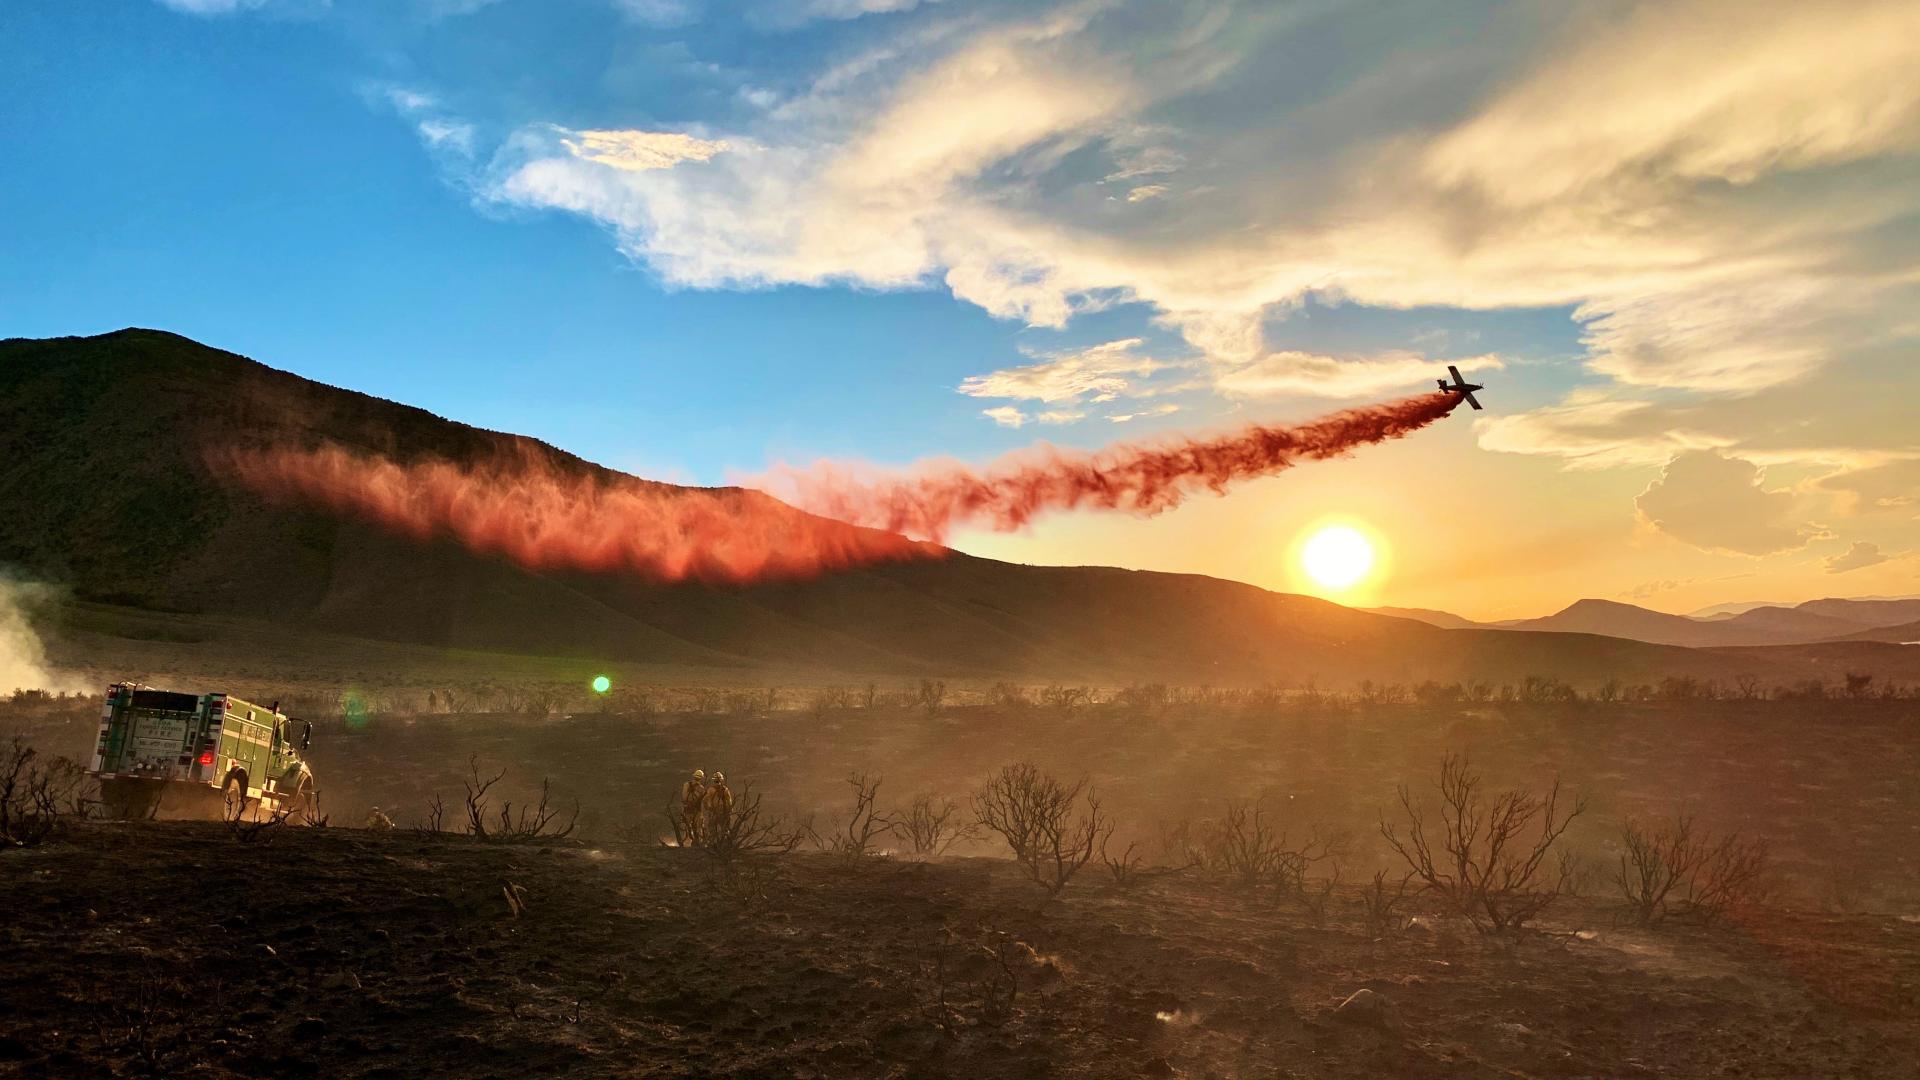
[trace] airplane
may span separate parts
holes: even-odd
[[[1484,407],[1473,397],[1473,392],[1484,389],[1484,385],[1464,383],[1460,372],[1455,365],[1448,365],[1448,370],[1453,380],[1451,385],[1444,379],[1437,380],[1440,391],[1444,393],[1459,393],[1473,409],[1480,410]]]

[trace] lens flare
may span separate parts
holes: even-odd
[[[609,692],[611,685],[610,679],[605,675],[598,675],[592,680],[591,685],[594,692],[600,694],[605,694]]]

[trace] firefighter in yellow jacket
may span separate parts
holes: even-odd
[[[724,773],[716,771],[705,792],[703,805],[704,819],[701,827],[703,837],[713,837],[725,835],[728,829],[735,797],[726,783]]]
[[[681,840],[682,846],[698,846],[701,839],[704,803],[707,792],[707,783],[704,770],[696,769],[689,780],[684,783],[680,791]]]

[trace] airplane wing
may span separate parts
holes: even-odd
[[[1481,410],[1483,407],[1476,399],[1471,392],[1464,392],[1463,396],[1468,404],[1475,410]]]
[[[1454,384],[1462,384],[1464,381],[1456,365],[1448,365],[1447,368]]]

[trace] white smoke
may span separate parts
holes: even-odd
[[[15,579],[0,573],[0,696],[24,689],[35,689],[50,692],[79,691],[82,687],[78,680],[61,674],[49,664],[44,645],[30,619],[30,612],[48,604],[56,597],[55,589],[45,584]]]

